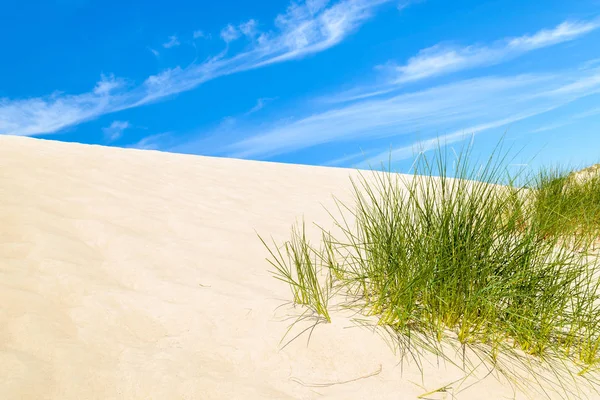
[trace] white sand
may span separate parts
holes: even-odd
[[[356,328],[347,317],[334,313],[332,324],[316,326],[309,344],[305,334],[280,351],[280,342],[291,322],[286,317],[302,311],[280,306],[291,298],[288,287],[270,276],[265,250],[255,233],[287,239],[292,222],[303,213],[307,221],[326,223],[329,219],[321,204],[332,206],[331,193],[349,201],[349,170],[242,161],[80,145],[0,136],[0,399],[302,399],[325,398],[350,399],[407,399],[448,384],[461,376],[459,369],[448,366],[426,365],[423,380],[414,363],[400,368],[399,359],[380,336],[366,329]],[[491,377],[460,394],[458,399],[513,398],[512,387]],[[451,398],[450,393],[437,393],[427,398]],[[459,391],[455,384],[449,391]]]

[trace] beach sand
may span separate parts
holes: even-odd
[[[307,222],[332,223],[324,207],[333,208],[332,194],[351,202],[349,175],[357,176],[353,170],[202,157],[0,136],[0,399],[364,399],[413,399],[421,394],[450,384],[448,391],[435,393],[426,398],[448,399],[465,387],[450,383],[463,376],[460,369],[426,356],[422,373],[415,363],[402,363],[383,337],[370,329],[357,327],[347,313],[332,312],[333,323],[317,325],[310,336],[303,334],[282,349],[287,328],[304,310],[286,304],[291,298],[288,286],[270,276],[266,250],[256,235],[287,240],[292,223],[303,216]],[[523,398],[508,383],[491,376],[458,394],[459,399]],[[290,338],[312,323],[308,321],[296,325]]]

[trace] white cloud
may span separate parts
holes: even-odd
[[[583,112],[577,114],[573,116],[573,118],[580,119],[587,118],[593,116],[600,115],[600,107],[596,108],[593,108]]]
[[[256,66],[261,66],[296,58],[325,50],[339,43],[368,19],[372,16],[372,9],[390,0],[347,0],[336,3],[328,8],[323,8],[316,12],[306,5],[301,6],[297,5],[290,6],[286,14],[280,15],[275,22],[283,34],[273,37],[268,37],[263,40],[256,55],[264,60],[261,62],[257,60]]]
[[[366,160],[369,154],[373,153],[373,151],[367,152],[362,151],[353,154],[347,155],[331,160],[327,161],[322,164],[324,166],[344,166],[353,161],[361,159]]]
[[[133,148],[143,150],[158,150],[164,147],[165,144],[171,141],[171,132],[163,132],[165,133],[156,134],[148,136],[136,143],[126,147]]]
[[[600,86],[600,74],[596,74],[584,79],[578,79],[566,85],[553,89],[551,94],[558,96],[563,95],[568,95],[578,93],[584,95],[591,94],[589,91],[591,86],[596,87],[596,91],[592,92],[597,94],[598,90],[597,87]],[[582,77],[586,74],[581,73]]]
[[[194,63],[184,68],[175,67],[149,77],[140,86],[125,85],[123,80],[103,77],[92,92],[75,95],[62,94],[18,100],[0,99],[0,134],[29,135],[55,132],[66,127],[109,113],[138,106],[162,99],[168,96],[192,89],[205,82],[219,77],[294,59],[325,50],[339,43],[354,31],[371,16],[374,8],[390,0],[342,0],[327,6],[325,1],[313,0],[306,3],[290,5],[286,13],[276,17],[276,31],[263,33],[244,50],[228,57],[223,53],[202,63]]]
[[[246,22],[239,25],[239,30],[244,36],[252,38],[253,37],[257,35],[257,24],[256,20],[252,19],[250,19],[250,20]]]
[[[400,11],[404,10],[406,8],[410,5],[410,3],[405,1],[400,1],[397,5],[397,9]]]
[[[421,140],[414,143],[394,150],[381,152],[376,155],[371,157],[358,165],[358,168],[374,168],[378,167],[383,163],[409,159],[417,154],[426,152],[437,148],[440,144],[444,146],[471,138],[480,133],[488,130],[502,127],[542,113],[550,110],[548,109],[544,109],[535,111],[529,113],[517,114],[513,116],[502,119],[490,121],[479,125],[469,126],[451,133],[438,136],[425,140]]]
[[[175,35],[169,36],[169,41],[163,44],[162,46],[165,48],[170,48],[179,46],[180,44],[178,37]]]
[[[160,54],[158,51],[152,48],[148,47],[148,49],[154,56],[158,58]]]
[[[257,104],[250,109],[250,110],[243,114],[246,116],[250,115],[259,111],[263,109],[267,103],[268,103],[274,99],[271,98],[259,98],[256,103]]]
[[[323,10],[330,1],[328,0],[307,0],[306,2],[306,6],[308,10],[308,12],[314,15],[322,10]]]
[[[580,69],[584,70],[587,69],[598,66],[600,65],[600,58],[597,58],[589,60],[582,65],[581,64]]]
[[[550,131],[572,124],[573,122],[572,120],[568,120],[566,121],[553,123],[541,126],[530,131],[530,133],[538,133]]]
[[[391,62],[376,68],[385,71],[388,75],[383,83],[366,87],[358,87],[320,100],[325,103],[337,103],[350,102],[385,95],[399,90],[407,83],[464,70],[494,65],[510,60],[533,50],[558,44],[563,42],[570,41],[600,28],[600,18],[589,21],[566,21],[551,29],[543,29],[532,35],[526,35],[496,41],[488,45],[459,46],[446,44],[438,44],[422,50],[416,55],[410,58],[406,64],[399,66]],[[591,60],[582,65],[580,69],[587,69],[593,67],[598,60]]]
[[[411,5],[417,3],[421,3],[425,1],[426,0],[400,0],[396,6],[399,11],[401,11],[405,9]]]
[[[423,50],[417,55],[409,59],[407,64],[395,68],[398,74],[396,82],[403,83],[466,69],[497,64],[507,59],[518,56],[526,52],[572,40],[599,28],[600,22],[596,21],[564,22],[552,29],[543,29],[532,35],[526,35],[514,38],[508,38],[488,46],[481,46],[477,45],[464,47],[455,47],[444,45],[437,45]]]
[[[241,35],[237,28],[230,24],[221,30],[220,37],[227,43],[231,42],[238,39]]]
[[[120,121],[116,120],[111,123],[111,125],[102,129],[104,133],[106,139],[110,142],[114,141],[120,138],[125,130],[131,127],[130,123],[127,121]]]
[[[102,73],[100,81],[97,82],[92,92],[97,95],[109,95],[115,90],[120,88],[124,85],[124,81],[117,79],[112,75],[107,76]]]
[[[575,39],[580,36],[588,33],[599,28],[600,24],[599,20],[593,21],[565,21],[553,29],[544,29],[530,36],[526,35],[508,40],[507,46],[508,48],[520,51],[528,51]]]
[[[103,114],[125,108],[123,96],[119,94],[126,86],[125,82],[110,76],[102,76],[91,92],[78,95],[55,94],[41,98],[35,98],[15,100],[0,99],[0,134],[9,134],[26,136],[57,131],[68,126],[95,118]]]
[[[256,112],[260,110],[264,107],[265,103],[265,99],[259,99],[258,98],[257,103],[253,108],[249,110],[247,114],[251,114]]]
[[[193,39],[204,38],[206,37],[205,33],[201,30],[197,30],[193,32]]]
[[[579,70],[553,74],[526,75],[502,77],[488,77],[461,81],[420,91],[391,96],[384,98],[363,100],[274,126],[267,129],[261,126],[260,131],[254,130],[255,134],[240,140],[224,149],[224,153],[236,157],[264,157],[291,152],[323,144],[365,140],[371,141],[383,138],[405,136],[416,131],[433,134],[443,130],[455,130],[448,138],[458,138],[461,134],[483,131],[511,123],[543,113],[569,103],[579,98],[600,92],[600,69],[586,71],[584,75]],[[243,130],[252,132],[251,127]]]

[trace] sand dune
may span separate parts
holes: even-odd
[[[291,225],[297,217],[326,224],[329,219],[322,205],[332,207],[332,194],[349,201],[351,170],[200,157],[62,143],[15,137],[0,137],[0,399],[277,399],[409,399],[448,384],[462,376],[460,370],[444,364],[426,364],[423,375],[414,364],[400,366],[400,359],[380,336],[367,329],[355,327],[346,314],[334,313],[332,324],[316,326],[309,343],[305,334],[283,349],[280,343],[293,317],[302,311],[283,305],[290,297],[288,288],[271,277],[265,251],[256,234],[287,239]],[[491,377],[460,394],[458,399],[503,398],[515,396],[509,384]],[[428,398],[451,398],[450,393],[440,392]],[[448,392],[461,390],[454,386]]]

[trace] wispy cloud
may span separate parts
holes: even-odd
[[[236,26],[229,24],[221,30],[220,35],[223,40],[227,43],[234,41],[244,36],[250,39],[252,39],[261,34],[258,30],[258,23],[255,19],[251,19],[247,21]],[[266,40],[267,36],[262,36],[262,40]]]
[[[16,100],[0,99],[0,134],[30,135],[55,132],[65,127],[91,119],[107,113],[139,106],[162,99],[168,96],[192,89],[205,82],[219,77],[295,59],[323,51],[339,43],[373,15],[374,8],[390,0],[343,0],[330,4],[321,0],[309,0],[304,3],[293,3],[286,12],[276,18],[274,30],[265,32],[246,30],[257,36],[243,51],[228,56],[224,53],[201,63],[194,63],[184,68],[178,66],[149,77],[140,85],[125,84],[124,80],[113,79],[109,80],[103,79],[98,83],[99,87],[90,92],[76,95],[57,94],[43,97]],[[107,87],[113,84],[118,86]]]
[[[168,49],[169,48],[176,47],[180,45],[180,42],[177,36],[175,35],[169,36],[169,40],[162,45],[163,47]]]
[[[172,132],[165,132],[148,136],[133,144],[126,147],[144,150],[159,150],[165,147],[165,145],[172,141]]]
[[[247,116],[253,114],[263,109],[267,103],[268,103],[274,99],[270,98],[259,98],[257,101],[255,106],[254,106],[243,115]]]
[[[600,66],[600,58],[597,58],[589,60],[580,66],[580,69],[588,69],[593,67]]]
[[[399,148],[381,152],[371,157],[358,165],[357,168],[375,168],[388,161],[394,162],[411,158],[420,153],[424,153],[434,149],[439,145],[444,146],[463,141],[467,139],[471,139],[476,135],[485,131],[505,126],[539,114],[551,110],[549,109],[541,109],[527,113],[517,114],[511,117],[492,121],[477,125],[467,127],[450,133],[424,140],[419,140],[409,145],[403,146]]]
[[[593,108],[588,110],[574,115],[573,118],[580,119],[587,118],[593,116],[600,115],[600,107],[596,107],[598,108]]]
[[[366,140],[372,141],[384,138],[405,136],[418,130],[428,134],[436,133],[442,130],[454,130],[446,139],[458,139],[461,135],[495,128],[543,113],[569,103],[579,98],[600,92],[600,69],[585,71],[565,71],[561,73],[481,78],[461,81],[424,90],[376,99],[368,99],[314,114],[306,117],[274,126],[269,129],[262,128],[252,136],[240,140],[224,149],[225,154],[237,157],[266,157],[295,151],[327,143]],[[398,156],[405,154],[400,151],[394,154]]]
[[[0,99],[0,134],[26,135],[54,132],[68,126],[91,119],[103,114],[125,108],[123,96],[115,94],[127,86],[124,80],[117,79],[112,76],[102,76],[91,92],[78,95],[53,94],[44,98],[36,98],[17,100]]]
[[[223,40],[227,43],[231,42],[238,39],[241,35],[241,34],[237,28],[230,24],[228,25],[222,29],[220,35]]]
[[[148,49],[154,56],[158,58],[160,54],[158,51],[152,48],[148,47]]]
[[[204,38],[206,37],[205,33],[201,30],[197,30],[193,32],[193,39]]]
[[[507,48],[519,51],[528,51],[571,40],[597,29],[600,27],[600,20],[597,19],[592,21],[565,21],[553,29],[544,29],[532,35],[526,35],[508,40]]]
[[[541,126],[530,131],[530,133],[540,133],[550,131],[564,127],[569,125],[573,123],[574,122],[570,119],[562,122],[557,122],[544,125]]]
[[[244,23],[240,24],[239,29],[240,32],[245,36],[250,38],[254,37],[258,34],[257,27],[258,29],[258,24],[256,20],[252,19],[250,19],[250,20]]]
[[[411,5],[417,3],[421,3],[427,0],[399,0],[397,4],[397,8],[400,12],[401,11],[405,9]]]
[[[104,134],[107,141],[112,142],[122,137],[124,131],[132,126],[130,124],[128,121],[122,121],[114,120],[109,127],[102,128]]]
[[[591,108],[586,111],[578,113],[573,114],[565,117],[560,121],[542,125],[530,131],[531,134],[546,132],[551,131],[571,125],[577,122],[577,120],[582,119],[588,118],[593,116],[600,115],[600,108]],[[573,86],[570,87],[573,89]]]
[[[107,75],[101,74],[101,78],[96,84],[93,90],[93,95],[104,96],[110,95],[114,91],[124,86],[124,80],[115,78],[114,75]]]
[[[464,70],[495,65],[508,61],[534,50],[573,40],[600,28],[600,18],[588,21],[566,21],[551,29],[543,29],[531,35],[525,35],[518,37],[511,37],[496,41],[488,45],[479,45],[461,46],[446,44],[439,44],[422,50],[416,55],[410,58],[406,64],[400,65],[393,63],[378,66],[378,70],[384,70],[388,76],[384,83],[376,86],[357,88],[327,98],[325,102],[332,103],[349,102],[384,95],[402,88],[404,84]],[[583,65],[581,69],[587,69],[593,67],[593,60]]]
[[[599,28],[600,24],[599,20],[593,21],[566,21],[552,29],[543,29],[532,35],[504,39],[489,46],[476,45],[464,47],[457,47],[442,45],[437,45],[423,50],[417,55],[409,60],[407,64],[395,68],[398,74],[396,82],[401,83],[413,81],[470,68],[493,65],[533,50],[539,49],[575,39]]]
[[[359,160],[359,164],[362,164],[366,160],[367,160],[369,156],[373,154],[373,151],[364,152],[366,151],[362,151],[347,155],[327,161],[321,164],[324,166],[343,166],[347,165],[352,162]]]

